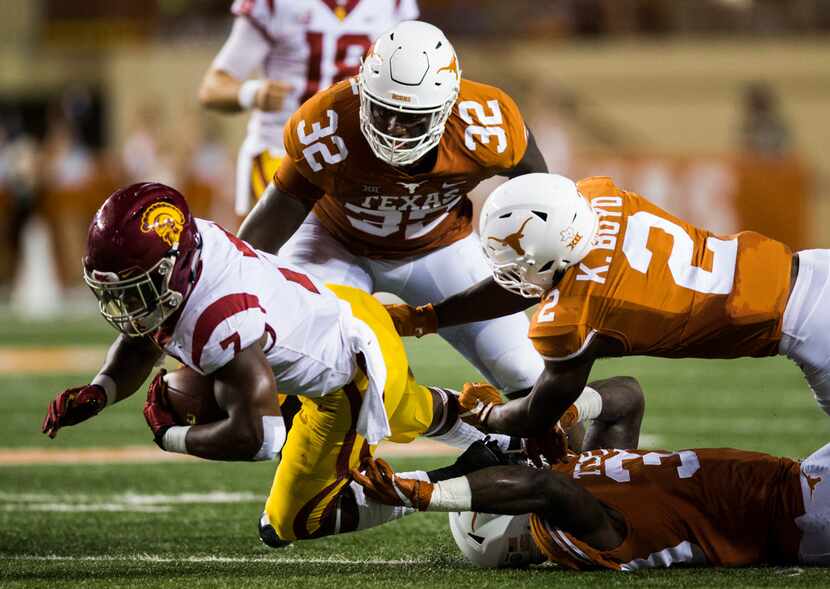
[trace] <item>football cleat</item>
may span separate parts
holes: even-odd
[[[285,547],[291,544],[291,541],[284,540],[279,537],[275,529],[271,524],[266,512],[263,512],[258,522],[258,531],[259,537],[262,543],[272,548],[276,549]]]

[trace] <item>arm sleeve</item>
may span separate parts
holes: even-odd
[[[271,47],[271,43],[254,26],[247,18],[240,16],[235,19],[230,35],[212,63],[213,68],[225,71],[238,80],[246,80],[256,68],[262,65]]]

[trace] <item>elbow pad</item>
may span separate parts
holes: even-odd
[[[283,416],[262,416],[263,441],[259,450],[253,458],[254,461],[273,460],[278,459],[282,448],[285,444],[287,433]]]

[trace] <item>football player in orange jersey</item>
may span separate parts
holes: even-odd
[[[642,395],[637,388],[618,388],[616,416],[604,413],[589,426],[580,454],[570,454],[566,460],[545,470],[509,464],[495,448],[487,455],[481,441],[470,449],[482,464],[489,455],[489,466],[467,472],[461,464],[428,472],[396,473],[382,460],[364,462],[364,472],[352,473],[370,497],[385,503],[428,511],[448,511],[453,538],[466,557],[481,567],[518,566],[550,560],[574,571],[601,568],[625,571],[681,565],[714,566],[743,566],[769,564],[830,565],[830,443],[800,463],[789,459],[734,449],[688,449],[675,452],[608,448],[636,448],[643,407]]]
[[[309,99],[285,125],[284,143],[288,154],[275,175],[273,184],[242,225],[240,236],[260,249],[273,252],[328,282],[353,286],[369,292],[392,292],[415,306],[456,294],[490,275],[489,268],[471,224],[474,207],[466,194],[485,178],[547,171],[545,163],[514,101],[499,88],[462,79],[460,63],[451,44],[439,29],[424,22],[406,21],[377,38],[357,77],[337,84]],[[520,313],[488,322],[443,329],[438,332],[480,370],[486,379],[507,393],[527,393],[542,371],[543,363],[526,338],[528,318]]]
[[[480,235],[495,278],[432,307],[395,309],[400,331],[406,334],[441,326],[486,319],[542,300],[532,319],[529,337],[545,362],[545,370],[529,396],[502,405],[483,387],[468,387],[460,402],[470,413],[469,420],[486,431],[530,435],[548,428],[580,392],[597,357],[641,355],[675,358],[729,358],[783,354],[794,360],[802,369],[822,409],[830,412],[830,250],[808,250],[794,254],[786,245],[752,231],[720,236],[686,223],[636,194],[620,189],[608,177],[594,177],[575,182],[561,176],[534,173],[511,180],[494,191],[482,209]],[[499,294],[496,283],[507,289]]]

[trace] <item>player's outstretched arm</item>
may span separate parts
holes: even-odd
[[[275,254],[300,226],[311,210],[312,206],[309,201],[300,199],[282,191],[272,181],[266,189],[262,197],[243,222],[238,233],[239,237],[248,242],[257,249]]]
[[[586,490],[564,475],[549,469],[535,469],[524,466],[502,466],[483,469],[466,475],[470,489],[470,506],[472,511],[513,515],[535,513],[545,518],[548,523],[573,535],[600,550],[614,548],[623,541],[622,533],[616,530],[608,513],[599,501]],[[451,485],[452,480],[437,485]]]
[[[231,361],[213,374],[215,380],[214,391],[218,403],[228,414],[227,418],[213,423],[190,426],[176,426],[172,414],[166,406],[160,390],[153,388],[166,386],[160,374],[151,386],[144,412],[146,420],[154,433],[155,440],[163,450],[190,454],[208,459],[245,461],[275,459],[285,443],[286,433],[276,394],[276,385],[271,369],[259,344],[254,344],[238,353]]]
[[[386,305],[386,309],[393,321],[397,332],[403,337],[413,336],[420,337],[427,334],[436,333],[438,329],[478,321],[483,321],[513,314],[525,310],[538,302],[510,292],[496,284],[493,278],[488,278],[473,286],[436,304],[428,304],[416,307],[405,304]]]
[[[511,292],[498,285],[493,278],[489,277],[467,289],[433,305],[436,321],[438,328],[448,327],[477,321],[488,320],[526,310],[539,301],[535,299],[530,299]]]
[[[565,476],[548,469],[537,469],[519,465],[486,467],[456,478],[433,480],[433,472],[416,471],[398,475],[383,459],[371,459],[362,464],[362,470],[352,470],[355,481],[363,487],[368,497],[385,504],[415,508],[421,511],[468,511],[512,515],[535,513],[544,517],[550,523],[601,549],[611,548],[619,544],[622,538],[602,504],[587,491]]]
[[[491,410],[483,412],[486,418],[482,424],[484,430],[524,437],[544,435],[562,417],[565,412],[580,396],[584,389],[594,362],[597,358],[618,356],[622,351],[622,344],[615,339],[598,335],[574,358],[558,361],[546,360],[544,369],[534,386],[530,394],[523,398],[511,400],[504,404],[495,406]]]
[[[503,175],[511,178],[525,174],[532,173],[548,173],[548,168],[543,156],[535,141],[533,134],[527,128],[527,147],[524,155],[517,165]]]
[[[511,400],[501,405],[495,405],[488,411],[482,412],[483,418],[481,425],[484,430],[522,437],[542,436],[551,429],[565,412],[577,399],[587,383],[594,357],[583,354],[579,359],[563,363],[546,361],[545,368],[529,394],[523,398]]]
[[[134,394],[147,378],[162,352],[149,337],[131,338],[121,334],[110,347],[102,368],[90,384],[66,390],[58,394],[49,405],[42,426],[42,431],[53,439],[61,427],[77,424],[98,414],[104,407]]]

